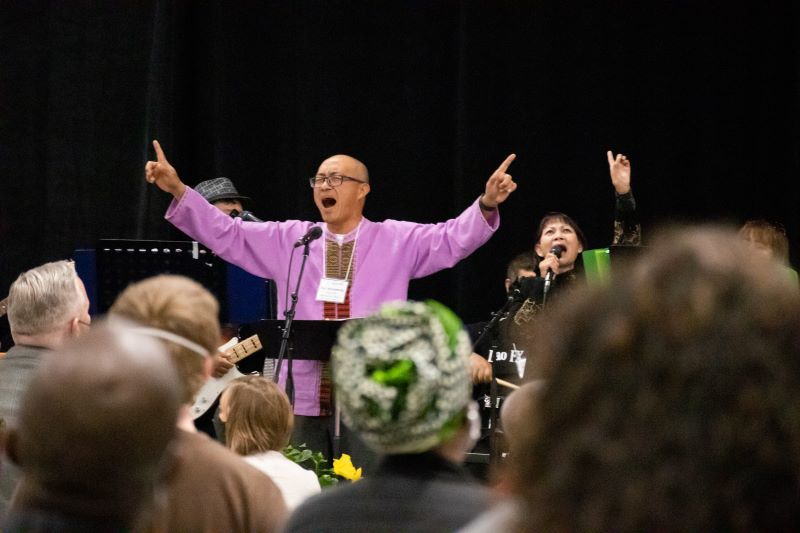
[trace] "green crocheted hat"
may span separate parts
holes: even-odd
[[[333,368],[338,401],[346,424],[359,433],[366,443],[380,452],[390,454],[423,452],[437,445],[449,436],[461,421],[460,416],[470,398],[471,384],[468,373],[468,358],[471,351],[471,343],[458,317],[446,307],[434,301],[420,302],[395,302],[384,305],[379,312],[366,318],[347,323],[341,329],[332,353]]]

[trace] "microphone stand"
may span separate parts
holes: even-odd
[[[507,316],[510,309],[514,303],[522,294],[518,287],[513,287],[510,291],[504,304],[500,310],[491,314],[491,319],[480,332],[477,339],[473,344],[473,351],[479,345],[486,335],[496,327],[500,320]],[[490,386],[490,419],[489,448],[489,454],[490,462],[494,463],[496,459],[496,441],[495,437],[497,418],[497,383],[493,371]]]
[[[286,355],[297,303],[299,289],[308,257],[309,253],[310,242],[304,242],[303,258],[295,289],[291,296],[291,303],[289,309],[284,314],[286,319],[284,324],[280,347],[274,374],[274,382],[278,383],[280,376],[280,372],[283,361]],[[288,350],[287,369],[287,374],[285,390],[291,405],[294,406],[294,388],[292,370],[292,350]]]
[[[510,292],[502,308],[496,312],[491,313],[491,319],[480,332],[477,339],[473,344],[473,352],[475,347],[479,345],[484,338],[497,324],[502,318],[506,316],[510,308],[514,302],[521,294],[519,288],[513,288]]]

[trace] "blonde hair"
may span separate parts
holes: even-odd
[[[160,275],[132,284],[122,292],[109,310],[111,314],[130,319],[140,324],[174,333],[198,344],[211,353],[216,353],[221,334],[218,316],[219,306],[214,296],[198,283],[186,277],[173,275]],[[204,367],[205,360],[194,351],[173,342],[168,342],[171,357],[179,376],[183,389],[180,400],[184,403],[191,403],[206,379]]]
[[[249,455],[266,452],[271,450],[280,451],[287,445],[292,432],[294,420],[291,406],[285,393],[275,382],[260,376],[245,376],[231,382],[225,392],[228,410],[225,425],[226,443],[229,448],[241,455]]]
[[[61,322],[65,322],[78,315],[85,301],[79,291],[74,263],[64,260],[45,264],[20,274],[10,288],[7,313],[12,334],[37,335],[48,333],[58,328]]]

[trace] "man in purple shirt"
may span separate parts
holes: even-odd
[[[377,310],[383,302],[407,299],[409,280],[423,277],[454,265],[488,240],[499,225],[497,207],[518,187],[507,171],[516,155],[509,155],[487,181],[483,194],[456,218],[437,224],[422,224],[391,220],[372,222],[363,217],[363,208],[370,189],[368,170],[364,164],[350,156],[336,155],[323,161],[314,177],[310,179],[315,203],[320,211],[323,223],[292,220],[280,222],[248,223],[225,216],[182,182],[166,158],[158,142],[153,141],[158,160],[146,162],[145,179],[175,197],[166,214],[167,220],[226,260],[258,276],[274,279],[279,285],[285,283],[295,242],[315,226],[323,228],[323,238],[312,242],[303,281],[299,291],[295,318],[303,320],[338,319],[365,316]],[[295,385],[295,413],[304,416],[330,416],[330,385],[325,362],[296,360],[293,365]],[[278,298],[279,315],[285,311],[283,299]]]

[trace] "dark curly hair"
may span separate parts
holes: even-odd
[[[535,347],[529,355],[530,373],[547,381],[542,393],[536,397],[532,424],[512,445],[512,481],[525,503],[522,531],[798,531],[800,511],[800,301],[798,291],[774,263],[753,258],[732,230],[717,228],[670,230],[637,262],[607,287],[584,288],[562,301],[537,326]]]

